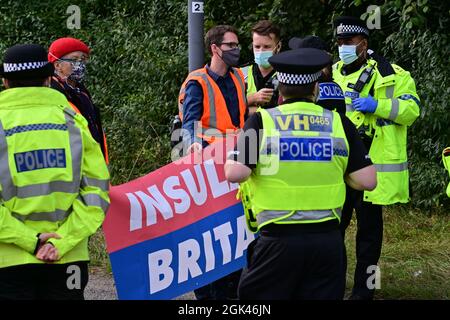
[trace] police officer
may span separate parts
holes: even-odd
[[[83,299],[83,292],[88,280],[88,239],[101,224],[109,204],[108,190],[109,184],[109,174],[99,145],[91,136],[85,119],[73,111],[64,95],[49,87],[54,66],[47,61],[47,54],[44,48],[38,45],[15,45],[6,51],[0,71],[6,90],[0,93],[0,201],[0,299]]]
[[[450,147],[448,147],[443,150],[442,156],[444,164],[444,166],[449,172],[450,175]],[[450,182],[449,185],[447,187],[447,194],[449,198],[450,196]]]
[[[332,72],[332,62],[322,70],[322,74],[319,79],[319,94],[316,103],[326,109],[336,111],[343,114],[346,112],[344,96],[342,90],[338,84],[333,81]],[[294,37],[289,40],[289,45],[290,49],[307,48],[314,48],[323,50],[331,56],[330,49],[327,43],[319,37],[312,35],[308,35],[307,37],[301,38]]]
[[[346,203],[344,207],[341,228],[343,236],[350,221],[354,209],[356,210],[357,222],[356,249],[357,262],[355,272],[353,292],[350,299],[373,299],[374,290],[367,287],[367,281],[378,262],[381,253],[383,229],[382,206],[397,203],[405,203],[409,201],[409,182],[407,156],[407,129],[419,115],[419,101],[414,81],[408,72],[368,49],[369,31],[364,22],[359,19],[351,17],[339,17],[334,22],[339,52],[340,61],[333,66],[333,78],[341,87],[344,92],[347,115],[356,126],[368,149],[370,157],[377,170],[377,186],[376,190],[362,192],[348,189]]]
[[[277,89],[278,81],[275,71],[268,61],[271,56],[281,51],[280,29],[277,25],[268,20],[261,20],[254,25],[252,29],[252,48],[254,56],[254,63],[241,69],[244,75],[246,85],[247,101],[249,108],[249,114],[253,114],[258,107],[269,108],[275,107],[278,103],[279,94]]]
[[[318,93],[318,80],[324,67],[330,63],[330,56],[321,50],[307,48],[287,51],[271,57],[269,61],[278,74],[280,93],[284,100],[283,105],[270,109],[260,109],[248,119],[239,138],[235,151],[230,153],[225,166],[225,175],[230,182],[240,182],[240,192],[249,228],[255,232],[260,230],[260,237],[248,246],[248,264],[242,274],[239,286],[239,299],[342,299],[344,293],[343,270],[343,241],[338,228],[343,203],[345,199],[345,181],[355,189],[372,190],[376,185],[375,169],[366,155],[366,150],[355,129],[349,120],[335,112],[324,109],[314,103]]]

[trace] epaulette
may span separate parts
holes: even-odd
[[[390,75],[395,74],[395,72],[390,62],[384,57],[378,54],[371,50],[368,50],[368,52],[369,56],[377,62],[377,68],[380,73],[382,77],[386,77]]]

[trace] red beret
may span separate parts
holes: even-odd
[[[71,52],[80,51],[89,54],[90,50],[88,46],[80,40],[73,38],[68,37],[64,38],[61,38],[54,41],[51,45],[49,49],[48,57],[48,61],[52,63],[56,60]]]

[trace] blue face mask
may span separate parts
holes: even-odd
[[[271,66],[268,60],[272,55],[273,57],[273,51],[259,51],[261,52],[256,52],[254,53],[255,63],[259,64],[257,65],[263,68],[268,68]]]
[[[356,52],[356,48],[359,44],[359,43],[356,45],[343,45],[339,46],[338,51],[339,49],[339,56],[342,61],[346,65],[350,64],[358,59],[359,56],[358,56]]]

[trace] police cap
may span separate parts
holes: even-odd
[[[300,48],[302,49],[289,50],[275,55],[269,58],[269,62],[277,72],[277,76],[280,83],[295,85],[303,85],[315,82],[319,79],[322,69],[331,63],[330,56],[325,51],[312,48]]]
[[[336,38],[340,39],[352,37],[357,35],[361,35],[365,37],[369,37],[369,30],[367,27],[366,23],[362,20],[358,18],[349,16],[342,16],[334,19],[333,25],[335,32]]]
[[[52,64],[47,61],[47,51],[42,46],[35,44],[20,44],[8,48],[5,52],[2,65],[0,65],[0,75],[4,78],[12,80],[41,79],[51,76],[54,72],[54,68]]]
[[[320,37],[312,35],[308,35],[303,38],[294,37],[289,40],[289,44],[288,44],[290,49],[309,48],[314,48],[322,50],[324,50],[327,52],[331,52],[330,49],[329,45],[323,40]]]

